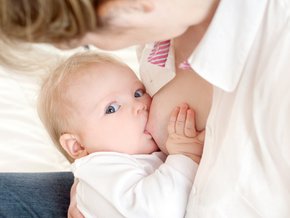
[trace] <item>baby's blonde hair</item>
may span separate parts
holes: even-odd
[[[100,64],[106,63],[117,64],[121,66],[129,67],[113,57],[103,53],[87,52],[81,52],[83,53],[78,53],[61,62],[57,68],[49,74],[47,78],[45,78],[40,91],[38,99],[38,113],[40,118],[54,143],[57,145],[70,161],[72,161],[64,151],[61,146],[59,141],[60,137],[63,133],[70,133],[76,124],[73,122],[74,106],[66,94],[67,87],[69,87],[71,79],[76,75],[80,74],[85,72],[79,70],[93,63]]]

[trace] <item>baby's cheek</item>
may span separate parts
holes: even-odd
[[[165,154],[168,155],[169,154],[166,148],[165,144],[160,145],[162,146],[158,146],[161,151]]]

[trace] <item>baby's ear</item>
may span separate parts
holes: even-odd
[[[77,137],[75,137],[75,135],[69,133],[65,133],[61,135],[59,141],[62,147],[73,159],[77,159],[87,155],[88,154],[86,149],[82,144],[78,142]]]

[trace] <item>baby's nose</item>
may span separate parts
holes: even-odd
[[[143,111],[147,111],[148,108],[146,104],[145,103],[136,101],[134,105],[134,110],[135,108],[136,113],[139,113]]]

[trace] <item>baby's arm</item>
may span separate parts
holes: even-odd
[[[94,155],[89,156],[81,162],[76,162],[78,167],[74,168],[74,175],[79,181],[76,196],[79,208],[85,217],[112,217],[116,218],[123,217],[133,218],[164,217],[184,217],[187,202],[197,168],[197,164],[190,159],[182,155],[169,155],[164,164],[165,155],[160,152],[157,152],[150,155],[130,155],[112,152],[99,152]]]
[[[171,113],[169,122],[168,127],[168,138],[166,142],[166,148],[169,154],[182,154],[187,156],[197,163],[199,163],[202,155],[204,140],[205,131],[198,132],[195,127],[195,115],[193,110],[189,108],[188,104],[181,104],[180,106],[175,108]]]

